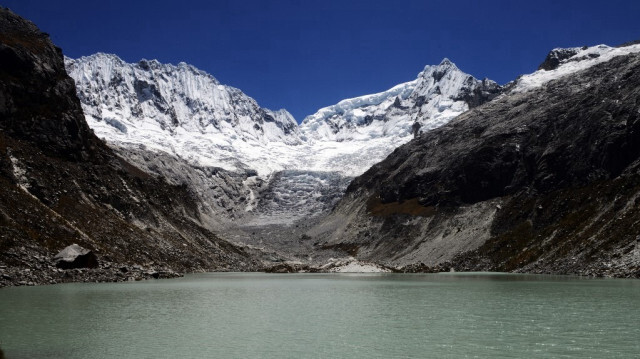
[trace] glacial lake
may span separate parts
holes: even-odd
[[[0,289],[0,347],[8,359],[35,358],[423,358],[640,358],[640,280],[590,279],[572,277],[474,273],[438,274],[307,274],[207,273],[190,275],[177,279],[105,284],[71,284]]]

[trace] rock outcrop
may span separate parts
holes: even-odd
[[[69,245],[53,257],[56,267],[63,269],[88,268],[98,268],[98,259],[94,252],[91,251],[76,244]]]
[[[75,94],[75,86],[73,80],[66,75],[61,49],[52,44],[47,34],[40,32],[34,24],[15,15],[6,10],[2,10],[2,18],[0,22],[0,95],[0,128],[5,134],[14,138],[28,141],[47,154],[61,156],[74,160],[86,159],[95,148],[97,140],[84,119]]]
[[[538,70],[547,70],[545,71],[553,70],[558,68],[562,61],[566,60],[577,54],[579,52],[579,48],[558,48],[551,50],[545,59],[538,68]]]

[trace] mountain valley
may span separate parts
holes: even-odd
[[[457,271],[493,271],[640,277],[640,44],[615,47],[603,45],[552,50],[537,70],[503,85],[466,74],[448,59],[425,67],[414,79],[382,92],[344,100],[306,117],[300,124],[285,110],[265,109],[241,90],[221,84],[214,76],[185,63],[171,66],[151,59],[128,64],[115,55],[101,53],[75,59],[69,58],[31,23],[3,8],[0,12],[0,190],[0,286],[91,280],[113,281],[175,276],[177,272],[208,271],[322,271],[359,270],[412,272]],[[93,250],[100,259],[100,268],[63,271],[52,265],[51,257],[72,242]]]

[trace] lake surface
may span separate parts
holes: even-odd
[[[190,275],[178,279],[106,284],[68,284],[49,286],[0,289],[0,346],[8,359],[33,358],[427,358],[640,358],[640,281],[503,274],[270,274],[211,273]]]

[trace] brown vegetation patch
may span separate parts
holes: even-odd
[[[0,43],[7,45],[12,47],[23,48],[32,52],[37,53],[41,52],[47,48],[47,42],[48,38],[44,34],[40,37],[36,36],[32,36],[32,34],[26,35],[21,32],[15,32],[7,31],[9,32],[0,33]]]
[[[414,198],[398,202],[382,203],[378,195],[373,195],[367,203],[367,211],[373,216],[385,217],[393,215],[402,214],[416,216],[429,217],[435,215],[437,209],[433,206],[424,206],[419,203],[418,198]]]

